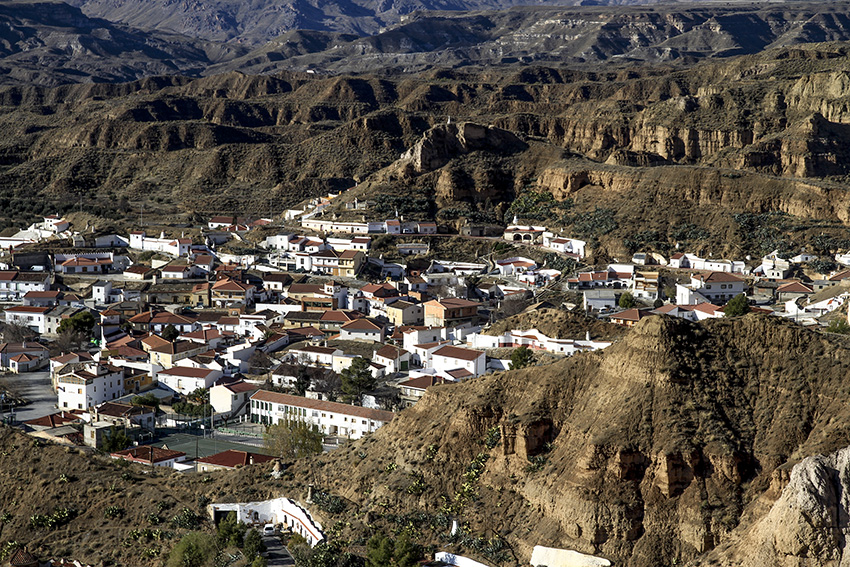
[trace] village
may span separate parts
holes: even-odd
[[[610,346],[616,338],[585,333],[544,332],[531,325],[511,324],[526,315],[541,323],[557,312],[629,328],[648,316],[661,315],[697,321],[726,316],[733,300],[743,298],[747,309],[843,333],[847,324],[845,303],[850,295],[850,268],[819,274],[810,268],[816,258],[803,252],[785,259],[777,251],[755,261],[705,258],[683,251],[667,257],[649,251],[605,265],[587,265],[587,243],[555,229],[515,221],[496,234],[471,228],[458,236],[502,251],[477,257],[429,257],[429,238],[449,237],[434,223],[391,219],[367,222],[324,220],[319,199],[312,210],[288,211],[283,221],[213,216],[192,237],[179,227],[152,237],[142,230],[124,234],[75,231],[67,220],[53,216],[4,240],[0,289],[4,342],[0,346],[2,375],[1,420],[47,441],[109,454],[112,458],[182,472],[227,470],[276,460],[265,437],[270,426],[300,422],[320,436],[323,452],[369,435],[418,401],[429,388]],[[265,502],[210,505],[213,518],[231,511],[247,523],[284,525],[313,546],[325,538],[320,524],[309,514],[309,504],[281,498]],[[263,237],[250,253],[240,255],[226,246],[262,229]],[[376,253],[374,242],[389,237],[394,254]],[[42,404],[31,404],[21,392],[30,392],[41,387]],[[835,263],[845,267],[850,257],[838,254]]]
[[[98,449],[118,423],[136,447],[123,456],[186,470],[208,465],[199,454],[165,458],[142,441],[154,438],[157,427],[245,428],[245,435],[261,437],[262,427],[295,418],[306,421],[325,436],[327,448],[367,435],[413,404],[433,385],[461,381],[512,368],[511,348],[562,356],[605,348],[612,343],[587,336],[548,336],[535,328],[510,328],[498,333],[486,332],[494,322],[525,311],[568,310],[627,327],[656,313],[696,321],[724,316],[727,303],[745,295],[749,309],[789,318],[806,325],[826,325],[850,295],[850,268],[806,278],[804,268],[815,258],[803,252],[789,259],[772,252],[757,262],[704,258],[683,251],[666,258],[656,253],[635,253],[627,262],[585,267],[586,243],[543,226],[511,224],[500,234],[486,237],[471,230],[465,235],[545,250],[578,268],[568,274],[521,255],[465,261],[449,258],[407,264],[372,254],[373,237],[438,234],[436,223],[393,219],[365,222],[325,220],[323,211],[330,201],[318,199],[310,209],[288,210],[279,231],[271,218],[249,221],[226,216],[209,217],[202,242],[182,235],[150,237],[143,231],[89,236],[72,230],[69,221],[53,215],[2,242],[9,252],[0,275],[0,301],[4,302],[5,341],[0,347],[0,364],[8,376],[47,372],[56,410],[24,424],[39,435]],[[267,230],[259,254],[240,255],[218,250],[260,226]],[[398,258],[418,258],[429,248],[427,242],[398,241]],[[40,252],[30,248],[44,239],[68,241],[62,251]],[[345,391],[340,376],[360,375],[364,388]],[[14,421],[15,406],[6,404],[4,421]],[[849,259],[839,254],[835,260],[841,265]]]

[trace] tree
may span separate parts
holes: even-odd
[[[57,333],[61,334],[69,331],[77,334],[85,338],[90,338],[95,324],[95,320],[93,315],[88,311],[83,311],[61,321],[57,329]]]
[[[173,324],[168,324],[162,332],[161,335],[162,338],[170,342],[172,342],[178,338],[180,333]]]
[[[131,400],[131,405],[138,406],[144,406],[153,407],[159,410],[160,401],[153,393],[149,392],[147,394],[134,396]]]
[[[323,447],[323,435],[310,424],[299,420],[288,420],[275,425],[270,425],[264,434],[264,446],[272,454],[286,460],[294,460],[305,456],[322,453]]]
[[[248,360],[249,368],[249,372],[253,374],[264,374],[270,370],[273,362],[271,358],[264,352],[256,349]]]
[[[113,424],[104,439],[102,446],[103,450],[108,453],[112,453],[123,450],[130,445],[131,441],[123,429],[118,429],[116,425]]]
[[[375,534],[367,541],[367,567],[386,567],[392,564],[394,552],[394,543],[390,538],[382,534]]]
[[[523,345],[515,349],[514,350],[511,355],[511,361],[508,367],[512,370],[524,368],[532,364],[533,358],[533,352],[527,347]]]
[[[299,364],[296,368],[296,375],[295,388],[297,395],[304,396],[306,392],[309,388],[311,383],[310,368],[305,364]]]
[[[167,567],[202,567],[212,561],[217,552],[215,540],[211,535],[200,532],[189,532],[177,543],[168,556]]]
[[[841,334],[850,334],[850,323],[848,323],[848,320],[842,317],[838,319],[833,319],[829,324],[826,329],[827,332]]]
[[[744,315],[752,311],[745,295],[743,293],[736,296],[728,302],[724,309],[724,317],[735,317]]]
[[[618,303],[619,307],[623,309],[629,309],[635,307],[636,304],[634,296],[629,292],[624,292],[620,297]]]
[[[829,274],[832,270],[836,269],[837,265],[832,259],[828,258],[818,258],[809,262],[809,267],[815,271],[819,274]]]
[[[395,565],[398,567],[414,567],[419,564],[419,560],[422,556],[422,550],[420,546],[412,543],[407,532],[403,531],[399,536],[395,543],[393,554]]]
[[[653,302],[653,307],[657,309],[658,308],[662,307],[664,304],[662,299],[658,298]]]
[[[24,342],[24,341],[32,339],[36,334],[33,330],[26,326],[18,323],[7,323],[3,329],[3,337],[5,342],[16,343]]]
[[[266,551],[266,547],[259,532],[255,529],[250,529],[245,537],[244,546],[244,554],[249,561],[252,561],[258,557],[262,551]]]
[[[231,547],[242,548],[245,543],[245,534],[247,527],[244,523],[237,520],[237,516],[235,512],[229,512],[219,523],[217,530],[217,542],[220,547]]]
[[[341,372],[342,390],[347,400],[360,404],[362,399],[362,394],[374,389],[376,385],[376,380],[372,373],[369,361],[362,357],[357,357],[352,362],[350,366]]]
[[[81,343],[85,339],[82,335],[73,331],[72,329],[67,329],[58,335],[52,346],[55,347],[56,351],[63,353],[69,352],[79,348]]]

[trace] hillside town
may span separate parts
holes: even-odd
[[[812,278],[812,254],[784,257],[776,251],[758,260],[717,259],[679,251],[668,257],[650,251],[607,264],[588,264],[587,243],[545,226],[510,224],[498,234],[471,231],[459,236],[501,251],[478,257],[430,254],[431,238],[445,237],[434,223],[393,219],[371,222],[325,221],[320,214],[326,202],[318,200],[312,212],[289,211],[285,223],[215,215],[192,237],[180,229],[150,237],[145,230],[116,234],[76,233],[68,221],[54,216],[7,239],[0,280],[4,342],[0,346],[4,391],[0,400],[3,421],[43,440],[110,454],[113,459],[183,472],[227,470],[269,462],[268,431],[282,424],[300,423],[320,437],[323,452],[368,436],[420,400],[428,389],[524,366],[543,356],[550,360],[608,348],[617,338],[539,329],[553,313],[571,313],[627,328],[654,314],[696,321],[725,316],[733,304],[805,325],[827,327],[846,321],[845,304],[850,293],[850,255],[835,255],[839,268]],[[235,512],[240,519],[264,510],[261,520],[282,523],[313,546],[325,538],[323,528],[300,503],[284,498],[263,502],[213,506],[212,514]],[[42,381],[49,404],[21,419],[27,401],[14,391]],[[227,246],[261,230],[263,237],[249,253],[239,254]],[[377,239],[396,253],[375,252]],[[510,324],[523,318],[539,322],[533,325]]]
[[[536,328],[511,328],[496,334],[487,331],[494,322],[525,311],[570,310],[626,327],[656,313],[696,321],[723,316],[728,302],[743,294],[751,308],[808,325],[826,325],[822,318],[840,311],[850,293],[850,269],[837,270],[814,279],[799,276],[813,257],[804,253],[787,259],[774,252],[755,262],[707,258],[680,251],[667,258],[655,253],[637,253],[627,262],[585,266],[586,243],[542,226],[511,224],[493,240],[551,252],[575,268],[568,274],[523,255],[487,258],[482,262],[432,258],[409,265],[372,253],[373,235],[437,235],[435,223],[388,220],[362,223],[326,221],[315,217],[327,203],[318,200],[312,213],[296,212],[304,232],[274,231],[259,243],[265,254],[236,255],[220,251],[222,245],[272,221],[219,216],[208,219],[203,242],[182,235],[150,237],[144,231],[88,237],[72,230],[68,221],[54,216],[4,242],[10,252],[0,276],[6,342],[0,345],[0,366],[11,375],[48,372],[56,410],[26,424],[40,435],[97,448],[118,423],[138,447],[155,436],[157,426],[223,428],[239,423],[259,436],[263,427],[294,418],[307,422],[326,438],[326,448],[367,435],[421,398],[428,388],[510,369],[515,348],[561,357],[605,348],[612,343],[587,336],[548,336]],[[211,465],[203,460],[182,465],[183,458],[164,458],[153,449],[144,454],[157,465],[182,469]],[[428,242],[398,242],[399,257],[421,258]],[[44,237],[68,243],[50,251],[30,249]],[[364,382],[354,391],[341,376]],[[14,406],[6,406],[5,421],[14,420]],[[143,458],[137,447],[131,458]]]

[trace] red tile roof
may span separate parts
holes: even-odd
[[[408,388],[425,390],[427,388],[432,386],[447,383],[444,377],[431,375],[429,376],[422,376],[399,383],[399,386]]]
[[[433,352],[433,355],[443,356],[446,357],[463,360],[472,361],[477,359],[485,353],[469,349],[447,345]]]
[[[139,446],[110,454],[112,457],[125,459],[130,461],[150,464],[184,457],[187,453],[151,446]]]
[[[244,451],[229,450],[206,457],[196,459],[196,462],[214,465],[229,468],[233,468],[272,461],[276,457],[257,453],[252,453]]]

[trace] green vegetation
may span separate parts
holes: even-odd
[[[357,357],[352,361],[351,365],[340,373],[341,381],[341,389],[347,402],[354,401],[359,404],[364,393],[374,389],[376,385],[376,381],[372,373],[369,360],[362,357]]]
[[[144,406],[153,407],[158,409],[160,404],[159,399],[152,393],[148,392],[148,393],[141,395],[134,396],[131,400],[131,405]]]
[[[290,420],[277,424],[268,426],[264,435],[264,445],[269,453],[288,461],[294,460],[307,456],[321,453],[323,437],[314,425],[298,420]]]
[[[178,514],[172,517],[171,523],[174,528],[179,528],[191,530],[197,529],[201,525],[203,520],[202,517],[190,509],[184,507]]]
[[[827,332],[841,334],[850,334],[850,323],[848,323],[847,319],[842,317],[843,318],[834,319],[830,322],[826,329]]]
[[[513,201],[504,216],[504,221],[507,225],[512,222],[515,215],[520,222],[525,221],[542,221],[554,218],[555,212],[566,212],[572,209],[573,205],[572,198],[558,203],[550,192],[525,191],[518,195]]]
[[[618,302],[619,307],[623,309],[627,309],[634,308],[636,303],[634,296],[630,292],[626,292],[620,295]]]
[[[331,514],[339,514],[346,510],[346,504],[344,499],[340,497],[321,490],[314,491],[313,500],[316,506],[320,509]]]
[[[170,342],[174,341],[179,337],[180,333],[173,324],[168,324],[162,332],[160,337]]]
[[[501,441],[501,431],[499,426],[495,426],[487,430],[484,442],[485,446],[489,449],[496,447]]]
[[[102,444],[102,450],[107,453],[112,453],[123,450],[131,444],[131,441],[122,427],[120,430],[116,425],[112,425]]]
[[[531,365],[533,361],[533,352],[527,347],[523,345],[515,349],[514,350],[511,355],[511,361],[509,364],[509,369],[514,370],[524,368]]]
[[[252,562],[258,558],[261,552],[266,551],[266,547],[259,532],[255,529],[250,529],[245,537],[243,552],[247,559]]]
[[[744,249],[757,251],[761,254],[767,254],[775,250],[779,251],[780,256],[786,257],[799,247],[785,233],[789,227],[789,219],[787,214],[777,211],[759,214],[749,213],[741,213],[733,214],[733,219],[738,225],[738,235]]]
[[[58,508],[48,515],[35,514],[30,517],[30,527],[34,529],[37,528],[43,528],[54,529],[62,526],[74,519],[77,515],[76,510],[69,508]]]
[[[366,563],[367,567],[414,567],[422,556],[422,551],[421,547],[413,543],[406,532],[402,532],[394,542],[390,537],[380,534],[375,534],[367,541],[367,558]]]
[[[745,294],[739,294],[728,302],[724,310],[724,317],[735,317],[744,315],[750,312],[751,310]]]
[[[244,523],[237,520],[237,516],[235,512],[230,512],[218,523],[216,541],[220,547],[233,547],[240,548],[244,545],[245,535],[247,527]]]
[[[837,263],[830,258],[818,258],[808,263],[810,264],[808,266],[819,274],[828,274],[837,268]]]
[[[90,338],[95,324],[95,319],[91,312],[83,311],[61,321],[57,329],[57,334],[72,333],[86,338]]]
[[[202,567],[211,563],[217,553],[216,543],[214,537],[208,534],[199,532],[190,532],[183,536],[170,553],[165,567]]]
[[[618,224],[615,218],[615,210],[597,207],[589,213],[575,215],[572,220],[574,234],[585,239],[596,238],[614,231],[618,228]]]

